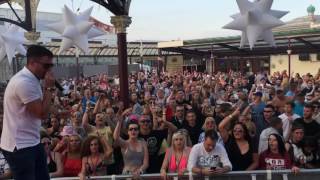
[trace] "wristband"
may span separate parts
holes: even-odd
[[[48,87],[44,89],[51,92],[55,91],[55,88],[53,87]]]

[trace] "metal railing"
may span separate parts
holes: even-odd
[[[267,170],[245,171],[233,171],[225,174],[212,176],[208,177],[209,176],[199,176],[191,174],[186,174],[182,176],[178,176],[178,174],[174,173],[169,173],[166,175],[170,178],[167,179],[174,180],[212,180],[210,179],[219,180],[229,180],[233,179],[240,180],[320,180],[320,169],[302,169],[298,174],[294,174],[289,170],[279,170],[275,171]],[[132,175],[113,175],[109,176],[95,176],[89,177],[86,179],[94,180],[92,179],[99,180],[122,180],[133,179]],[[161,178],[160,174],[144,174],[139,177],[139,179],[144,180],[160,180]],[[78,180],[80,177],[65,177],[63,178],[55,178],[55,180]]]

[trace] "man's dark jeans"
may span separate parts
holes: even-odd
[[[25,148],[18,150],[15,149],[14,152],[3,151],[4,156],[8,163],[11,171],[15,180],[48,180],[50,179],[47,166],[46,156],[43,145],[42,144],[38,144],[38,145],[31,147]]]

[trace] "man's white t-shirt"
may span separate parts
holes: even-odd
[[[292,120],[289,120],[289,117],[284,113],[279,116],[278,117],[283,120],[282,121],[283,125],[282,124],[283,132],[283,136],[286,142],[287,141],[288,141],[291,131],[292,123],[293,123],[295,119],[300,118],[300,116],[296,114],[293,114],[291,117]]]
[[[215,147],[211,152],[207,152],[204,147],[204,143],[198,143],[192,147],[189,157],[188,164],[188,169],[191,173],[193,167],[197,167],[201,168],[208,167],[222,167],[227,166],[231,168],[229,169],[232,169],[232,165],[228,157],[227,153],[225,149],[221,144],[217,143],[216,143]]]
[[[41,119],[38,118],[29,113],[26,109],[26,104],[27,104],[38,99],[42,99],[43,96],[41,87],[40,82],[32,72],[25,67],[11,78],[7,86],[4,96],[4,110],[3,129],[1,137],[1,148],[6,151],[13,152],[15,148],[20,149],[34,146],[40,143],[40,135]]]
[[[280,135],[278,131],[274,128],[272,127],[271,127],[264,129],[261,133],[259,139],[258,153],[260,154],[264,151],[268,149],[268,139],[271,134],[278,134]]]

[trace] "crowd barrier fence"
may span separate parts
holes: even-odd
[[[209,176],[199,176],[190,174],[186,174],[182,176],[178,176],[178,174],[174,173],[168,173],[168,180],[233,180],[231,179],[238,180],[320,180],[320,169],[302,169],[298,174],[294,174],[289,170],[279,170],[275,171],[267,170],[245,171],[233,171],[225,174],[212,176],[208,177]],[[87,180],[129,180],[133,179],[131,175],[112,175],[110,176],[97,176],[87,177]],[[139,180],[160,180],[161,178],[160,174],[144,174],[140,176]],[[63,178],[56,178],[53,180],[78,180],[80,177],[65,177]]]

